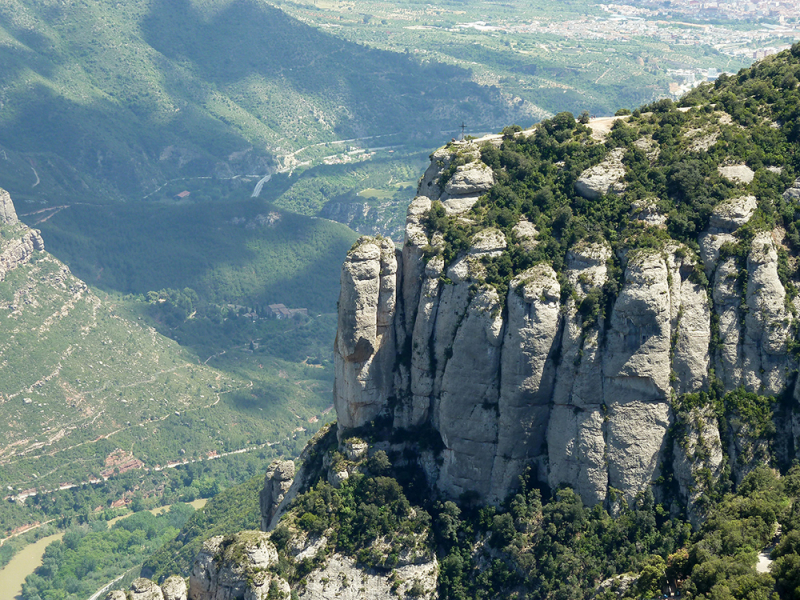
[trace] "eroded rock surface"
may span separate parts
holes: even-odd
[[[7,225],[15,225],[18,221],[17,215],[11,198],[8,192],[0,187],[0,224]]]
[[[174,575],[167,578],[161,585],[161,589],[165,600],[187,600],[188,592],[187,584],[183,577]]]
[[[6,275],[17,267],[29,261],[36,251],[44,251],[44,243],[38,230],[31,229],[18,221],[14,206],[8,193],[0,187],[0,225],[9,226],[13,234],[0,237],[0,282],[4,279]]]
[[[752,182],[755,175],[754,171],[744,164],[734,164],[736,165],[720,166],[718,170],[721,175],[730,181],[741,184],[748,184]]]
[[[228,537],[216,536],[206,541],[195,560],[189,580],[188,600],[266,600],[272,583],[281,592],[288,595],[290,591],[288,583],[268,570],[277,564],[278,554],[267,533],[256,531],[243,531]]]
[[[673,469],[691,518],[697,518],[697,472],[688,467],[701,444],[712,440],[713,450],[704,464],[715,478],[720,472],[719,430],[705,412],[703,430],[676,417],[674,402],[684,394],[707,391],[716,377],[727,392],[738,387],[769,395],[782,393],[794,364],[787,353],[792,318],[779,272],[780,232],[761,231],[750,237],[738,234],[759,208],[754,195],[740,195],[715,205],[707,229],[698,235],[699,252],[672,239],[655,248],[620,248],[614,257],[609,243],[581,242],[570,248],[560,274],[545,262],[511,276],[506,295],[486,283],[489,262],[509,252],[534,251],[539,233],[533,223],[522,218],[508,236],[494,227],[473,234],[468,247],[445,261],[443,233],[426,231],[424,216],[433,201],[447,196],[435,183],[458,154],[451,148],[437,152],[408,211],[404,249],[396,267],[378,239],[362,238],[344,264],[337,355],[336,399],[341,439],[349,429],[382,415],[392,420],[395,429],[424,429],[441,441],[442,450],[420,462],[431,484],[453,499],[468,491],[489,503],[501,503],[529,467],[549,486],[570,485],[588,505],[608,501],[612,488],[628,500],[648,489]],[[624,193],[622,155],[615,149],[599,165],[585,171],[576,190],[589,199],[611,192]],[[631,202],[631,216],[653,228],[667,223],[655,197]],[[764,453],[746,426],[728,452],[746,466]],[[670,433],[673,426],[685,429],[687,445],[675,451]],[[482,169],[474,150],[464,146],[459,150],[470,169]],[[380,289],[389,290],[393,302],[382,301]],[[379,324],[388,325],[380,337]]]
[[[260,493],[260,504],[262,519],[262,530],[267,530],[292,483],[295,475],[295,466],[293,461],[283,461],[277,460],[271,464],[266,473],[264,486]]]
[[[302,600],[327,600],[334,598],[341,600],[392,600],[399,598],[415,597],[424,600],[436,599],[438,564],[435,559],[424,563],[399,566],[394,570],[394,576],[362,569],[358,567],[353,559],[337,553],[330,556],[325,567],[314,571],[307,578],[307,586],[297,595]],[[392,588],[394,580],[400,582],[394,592]]]
[[[622,162],[622,157],[625,149],[618,148],[611,151],[607,157],[599,164],[584,171],[575,183],[575,191],[586,199],[593,200],[607,193],[621,193],[626,188],[623,180],[625,173],[625,168]]]
[[[164,600],[164,597],[161,588],[151,580],[143,578],[137,578],[131,583],[130,600]]]

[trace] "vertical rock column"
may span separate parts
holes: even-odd
[[[604,358],[604,400],[608,413],[607,436],[607,455],[609,467],[609,485],[620,490],[629,498],[648,487],[659,475],[659,458],[670,422],[670,377],[671,309],[667,267],[662,257],[654,251],[638,251],[628,262],[625,273],[625,283],[611,315]]]
[[[778,255],[771,232],[763,231],[756,234],[747,258],[747,269],[748,275],[746,297],[748,311],[745,317],[745,333],[742,345],[743,367],[746,387],[752,391],[777,396],[785,387],[788,374],[788,352],[787,343],[790,333],[791,316],[785,306],[786,293],[778,275]]]
[[[502,308],[496,291],[490,287],[477,292],[468,309],[454,339],[451,358],[444,371],[435,420],[445,445],[443,453],[444,462],[438,482],[439,488],[452,498],[465,491],[475,491],[484,499],[490,492],[490,475],[496,450],[500,354],[503,330]]]
[[[348,254],[342,268],[338,326],[334,350],[335,368],[334,401],[337,414],[339,431],[359,427],[375,419],[386,407],[392,393],[393,371],[396,355],[394,319],[397,302],[398,263],[391,240],[361,237]]]
[[[566,276],[575,289],[579,301],[569,298],[565,307],[564,326],[561,341],[561,361],[559,365],[547,438],[549,459],[548,480],[551,487],[567,484],[573,487],[588,505],[605,501],[608,485],[608,470],[605,458],[605,446],[602,363],[602,353],[599,346],[605,320],[601,314],[596,324],[585,324],[586,317],[577,310],[580,304],[592,290],[601,288],[607,279],[607,262],[611,255],[611,249],[602,244],[588,244],[575,247],[568,253]]]
[[[553,356],[559,343],[561,321],[560,300],[561,289],[553,269],[548,265],[538,265],[518,275],[510,283],[507,302],[508,310],[508,321],[504,337],[501,367],[502,376],[498,412],[498,447],[492,470],[491,502],[501,502],[510,489],[516,488],[518,478],[529,464],[541,458],[546,450],[546,436],[555,371]]]

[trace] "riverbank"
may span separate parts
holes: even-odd
[[[32,573],[42,564],[42,560],[46,547],[54,541],[59,540],[63,537],[64,531],[56,534],[43,538],[19,551],[0,572],[0,600],[19,600],[25,578]],[[196,510],[200,510],[207,503],[207,499],[199,499],[190,503]],[[150,509],[151,513],[158,515],[170,509],[170,505]],[[109,527],[118,521],[128,517],[131,513],[113,519],[108,522]]]

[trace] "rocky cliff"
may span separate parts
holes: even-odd
[[[2,231],[2,237],[0,237],[0,281],[4,280],[6,275],[20,265],[29,261],[35,251],[44,251],[44,243],[38,230],[30,229],[18,220],[13,203],[9,194],[4,189],[0,188],[0,227]]]
[[[434,153],[409,209],[402,250],[389,239],[362,237],[349,253],[342,269],[334,396],[340,437],[383,418],[396,431],[434,430],[442,446],[428,470],[431,485],[450,498],[474,491],[486,502],[499,503],[514,489],[522,472],[533,466],[542,484],[573,487],[588,504],[606,502],[615,489],[628,499],[653,486],[657,495],[670,483],[691,511],[700,485],[693,450],[698,434],[676,425],[702,421],[702,441],[709,446],[705,466],[717,477],[727,456],[737,482],[759,461],[735,450],[752,432],[712,418],[707,407],[689,420],[680,399],[714,389],[720,397],[735,390],[771,397],[795,395],[788,405],[799,405],[793,382],[798,359],[790,350],[797,307],[796,288],[787,265],[795,260],[784,229],[767,226],[779,196],[751,182],[768,181],[791,212],[798,187],[786,166],[763,165],[754,171],[711,145],[690,155],[720,167],[700,176],[721,198],[704,198],[702,228],[688,235],[677,229],[682,192],[664,202],[633,178],[633,169],[659,167],[659,147],[652,133],[662,116],[653,111],[621,118],[610,132],[566,120],[527,131],[452,143]],[[724,136],[732,126],[727,114],[707,106],[665,107],[673,120],[679,148],[697,141],[696,129]],[[544,146],[571,146],[587,157],[570,166],[567,151],[546,158]],[[793,455],[800,430],[785,427],[781,447]],[[549,173],[564,192],[560,199],[542,187]],[[617,211],[601,225],[591,221],[593,211]],[[723,454],[720,438],[730,441]]]

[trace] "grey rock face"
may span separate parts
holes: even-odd
[[[165,600],[187,600],[188,591],[186,581],[180,576],[173,575],[169,577],[162,583],[161,588]]]
[[[13,230],[16,234],[4,239],[0,240],[0,282],[4,279],[6,275],[18,266],[29,261],[35,251],[44,251],[44,243],[38,230],[30,229],[19,222],[8,192],[0,188],[0,224],[18,226]]]
[[[16,224],[18,220],[13,203],[9,194],[6,190],[0,188],[0,224],[11,225]]]
[[[340,429],[358,427],[375,418],[385,407],[391,392],[395,354],[394,318],[397,299],[399,266],[392,241],[361,238],[349,253],[342,271],[342,284],[339,302],[339,320],[334,352],[336,377],[334,389],[334,398]]]
[[[783,195],[784,199],[788,201],[800,201],[800,179],[797,179],[792,186],[785,191]]]
[[[608,245],[581,242],[567,252],[565,269],[558,276],[549,264],[540,264],[512,278],[505,298],[486,283],[487,263],[517,243],[522,251],[533,249],[538,233],[532,223],[519,221],[510,237],[492,228],[474,234],[469,246],[445,265],[442,234],[427,232],[422,218],[434,199],[447,196],[435,183],[457,156],[452,148],[437,152],[420,185],[420,194],[409,207],[404,248],[396,269],[378,240],[362,239],[344,264],[337,353],[336,403],[342,433],[381,414],[393,419],[395,429],[429,428],[439,436],[444,450],[423,460],[429,482],[451,498],[471,490],[486,502],[499,503],[515,487],[520,474],[532,466],[543,483],[572,486],[589,505],[606,501],[612,487],[629,499],[658,482],[667,456],[692,518],[697,518],[697,473],[691,458],[702,453],[699,444],[713,444],[703,464],[716,478],[721,464],[717,425],[702,409],[703,431],[675,415],[673,404],[680,395],[709,390],[712,372],[728,391],[741,386],[762,394],[781,394],[794,364],[788,353],[791,318],[778,272],[778,239],[770,232],[757,233],[750,248],[744,249],[736,231],[750,220],[757,208],[756,197],[744,195],[720,203],[711,214],[709,229],[699,235],[700,258],[689,247],[670,241],[657,250],[621,248],[615,260]],[[738,422],[728,433],[737,440],[726,451],[746,466],[766,454],[755,434]],[[604,181],[595,194],[607,193],[625,175],[619,154],[584,173],[585,184]],[[633,215],[653,228],[664,225],[654,198],[632,206]],[[675,450],[668,434],[673,425],[685,432],[685,445]],[[623,266],[623,279],[609,282],[609,264]],[[607,305],[606,284],[617,290],[614,305]],[[737,478],[745,475],[747,466],[737,470]],[[705,287],[701,265],[710,284]]]
[[[776,248],[770,232],[759,232],[753,240],[751,250],[747,258],[747,269],[748,275],[746,296],[748,311],[745,317],[745,334],[742,343],[742,363],[746,387],[751,391],[759,391],[771,395],[779,394],[785,386],[788,364],[788,353],[787,344],[790,332],[790,321],[785,303],[786,293],[778,275],[778,257]]]
[[[418,193],[433,200],[440,200],[448,214],[461,214],[469,210],[481,195],[489,191],[494,184],[494,176],[491,169],[480,160],[480,150],[476,142],[465,140],[452,143],[438,150],[431,155],[431,164],[420,181]],[[445,174],[450,176],[445,178]]]
[[[143,578],[139,578],[132,581],[130,595],[131,600],[164,600],[164,597],[161,588],[155,583],[148,579]]]
[[[659,199],[655,198],[644,198],[646,199],[635,200],[631,205],[631,213],[635,219],[652,226],[660,226],[665,224],[667,220],[667,216],[659,210],[657,204]]]
[[[653,253],[643,252],[630,258],[625,273],[625,284],[615,304],[610,321],[603,367],[604,384],[603,388],[604,402],[609,414],[607,429],[607,450],[609,466],[609,485],[628,494],[645,489],[658,475],[658,458],[669,424],[670,358],[671,308],[667,266],[661,256]]]
[[[394,592],[392,588],[392,580],[389,575],[370,571],[359,568],[353,559],[339,554],[334,554],[329,558],[325,568],[313,571],[307,578],[307,585],[299,594],[300,600],[327,600],[334,598],[341,600],[393,600],[397,598],[410,597],[409,590],[422,591],[421,595],[417,597],[423,600],[432,600],[439,596],[436,592],[438,564],[435,558],[423,563],[399,566],[394,570],[395,574],[394,579],[401,583]]]
[[[735,183],[748,184],[752,182],[755,174],[754,171],[744,164],[738,164],[736,165],[722,166],[718,168],[720,174],[727,179]]]
[[[267,530],[292,483],[295,475],[295,467],[294,462],[276,460],[271,464],[266,473],[264,485],[260,493],[260,506],[262,518],[261,526],[262,530]]]
[[[269,592],[270,584],[274,581],[283,593],[287,594],[291,591],[287,582],[271,573],[268,569],[276,564],[278,560],[277,551],[266,533],[253,531],[242,531],[229,538],[217,536],[206,541],[195,560],[190,577],[188,595],[189,600],[264,600]]]
[[[523,217],[513,229],[513,232],[521,241],[523,248],[529,251],[533,249],[539,243],[535,240],[539,233],[534,225],[525,219]]]
[[[575,183],[575,191],[584,198],[594,200],[607,193],[621,193],[625,188],[623,181],[625,170],[622,160],[624,149],[619,148],[611,151],[604,161],[599,164],[584,171]]]
[[[721,230],[732,231],[748,222],[757,208],[757,201],[755,196],[749,195],[723,201],[715,207],[712,213],[710,221],[710,226]]]
[[[126,593],[120,590],[115,590],[107,593],[103,600],[127,600],[127,596]]]
[[[602,357],[599,351],[599,335],[604,323],[601,317],[594,326],[587,329],[575,301],[570,297],[565,308],[561,348],[562,359],[557,372],[547,437],[549,463],[548,482],[554,488],[564,484],[572,486],[587,503],[596,503],[604,500],[608,486],[608,476],[605,454],[606,450],[603,397]],[[602,287],[607,280],[607,262],[611,255],[611,249],[601,244],[578,245],[568,253],[566,275],[571,285],[575,286],[578,299],[582,301],[591,290]]]

